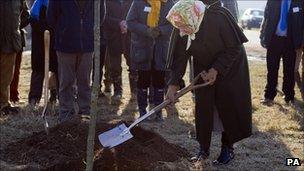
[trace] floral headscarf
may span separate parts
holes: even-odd
[[[189,49],[191,45],[191,41],[195,39],[195,33],[197,33],[203,19],[204,13],[204,3],[198,0],[180,0],[173,6],[166,17],[169,22],[175,27],[180,30],[180,36],[184,36],[186,35],[188,36],[188,40],[186,49],[188,50]]]

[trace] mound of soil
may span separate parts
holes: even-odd
[[[0,158],[1,160],[11,164],[25,165],[27,164],[38,165],[40,170],[85,170],[86,145],[88,128],[88,125],[83,123],[79,124],[75,123],[65,123],[67,124],[57,126],[51,129],[49,135],[46,135],[45,132],[34,133],[32,136],[15,143],[11,144],[5,149],[1,151]],[[155,168],[160,161],[165,162],[173,162],[183,157],[189,157],[187,151],[177,146],[167,142],[157,134],[143,129],[139,127],[133,128],[131,131],[134,136],[132,139],[112,149],[106,149],[101,146],[97,138],[98,134],[117,126],[105,123],[98,123],[97,125],[96,132],[94,170],[150,170]]]

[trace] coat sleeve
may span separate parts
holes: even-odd
[[[108,27],[112,29],[119,30],[120,30],[120,24],[121,20],[120,18],[116,18],[109,15],[109,12],[107,12],[105,18],[105,25]],[[108,8],[110,5],[109,3],[111,2],[108,2],[112,0],[106,0],[106,4]],[[114,10],[116,9],[111,9]]]
[[[183,80],[184,79],[182,79],[185,73],[187,65],[187,62],[190,57],[189,53],[186,52],[186,48],[187,40],[177,35],[176,38],[176,42],[173,42],[171,40],[170,44],[173,43],[175,43],[175,46],[171,46],[169,47],[173,47],[171,59],[173,61],[169,62],[171,63],[169,67],[170,73],[169,85],[175,85],[179,86],[182,84]]]
[[[219,54],[216,60],[212,66],[215,70],[217,70],[219,74],[225,76],[229,71],[233,65],[236,60],[241,56],[240,53],[242,48],[242,44],[239,43],[237,39],[238,39],[234,33],[234,31],[229,22],[226,21],[222,16],[219,20],[220,25],[219,28],[219,32],[223,42],[226,50]]]
[[[30,18],[29,9],[25,0],[24,0],[22,5],[21,14],[21,20],[20,29],[22,29],[27,26],[30,22]]]
[[[147,25],[143,24],[138,21],[139,19],[140,13],[138,11],[138,3],[141,3],[137,1],[133,1],[126,19],[128,29],[132,32],[134,32],[143,36],[149,36],[147,31],[148,27]]]
[[[165,18],[165,23],[159,26],[160,31],[161,35],[170,35],[172,31],[172,26],[168,20],[166,19]],[[170,4],[168,4],[171,8],[174,4],[172,3],[174,2],[170,0],[171,1],[166,2]],[[166,12],[167,13],[168,13],[170,9]],[[164,17],[166,17],[165,15]]]
[[[267,24],[269,16],[269,1],[267,1],[267,2],[264,13],[264,18],[261,25],[260,32],[260,39],[263,40],[264,40],[265,34],[265,28]]]
[[[60,12],[60,1],[56,0],[49,0],[49,4],[47,10],[47,21],[49,26],[54,30],[55,30],[56,24],[57,23]]]

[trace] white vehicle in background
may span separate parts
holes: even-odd
[[[260,28],[262,22],[264,18],[264,10],[262,9],[252,8],[250,8],[245,11],[240,20],[241,24],[241,27],[245,29],[246,28],[250,30],[252,28]]]

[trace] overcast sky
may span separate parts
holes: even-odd
[[[239,8],[243,10],[249,8],[260,8],[264,9],[266,4],[266,0],[238,0],[238,2]]]

